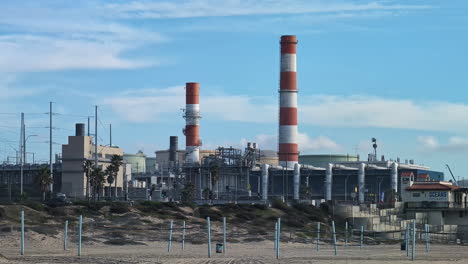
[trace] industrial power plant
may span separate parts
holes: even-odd
[[[192,184],[195,188],[196,200],[201,203],[256,202],[264,203],[276,197],[286,201],[308,200],[318,204],[322,201],[330,201],[334,200],[354,202],[358,204],[400,200],[401,182],[399,175],[403,173],[411,173],[423,176],[433,180],[442,180],[442,173],[436,172],[425,166],[414,164],[414,161],[386,160],[383,156],[379,160],[376,153],[370,154],[367,160],[361,161],[358,156],[342,155],[308,155],[300,156],[298,141],[298,93],[296,73],[296,46],[298,42],[296,36],[286,35],[280,38],[280,54],[278,144],[277,152],[264,150],[254,142],[248,143],[244,150],[228,147],[220,147],[215,150],[203,150],[201,136],[203,131],[200,121],[203,105],[200,96],[201,84],[194,82],[187,82],[185,86],[186,96],[186,105],[183,116],[186,122],[183,132],[185,136],[186,146],[182,156],[178,154],[178,138],[174,136],[170,138],[169,151],[156,151],[156,162],[160,179],[153,182],[157,184],[162,182],[171,186],[169,193],[172,200],[180,200],[180,194],[177,190],[177,186]]]

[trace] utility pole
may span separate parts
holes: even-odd
[[[112,147],[112,124],[109,124],[109,126],[110,134],[109,132],[110,138],[110,147]]]
[[[24,143],[24,113],[21,113],[21,124],[20,143],[20,183],[20,194],[22,197],[23,193],[23,161]]]
[[[52,193],[53,191],[53,165],[52,146],[53,142],[52,137],[52,102],[50,102],[49,121],[50,121],[49,128],[49,154],[50,170],[50,174],[52,181],[52,182],[49,187],[50,192]]]
[[[98,114],[98,107],[96,104],[95,109],[95,166],[97,169],[98,163],[98,152],[97,148],[98,144],[98,130],[97,126]]]

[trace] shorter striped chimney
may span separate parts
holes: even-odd
[[[199,121],[200,117],[199,98],[199,83],[190,82],[186,84],[186,102],[185,115],[186,125],[184,130],[184,134],[186,137],[186,146],[185,161],[186,165],[193,165],[199,163],[199,151],[201,143],[199,136]]]

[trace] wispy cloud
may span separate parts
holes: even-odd
[[[432,136],[419,136],[418,140],[423,150],[427,151],[436,152],[468,152],[468,138],[455,136],[449,138],[447,142],[441,144],[436,137]]]
[[[118,3],[108,4],[107,8],[126,18],[142,18],[147,19],[204,17],[238,16],[255,15],[263,15],[323,13],[356,12],[386,10],[397,10],[426,9],[431,7],[425,5],[417,5],[395,4],[385,1],[362,1],[358,2],[346,1],[332,1],[290,0],[286,1],[282,0],[229,0],[225,1],[213,0],[164,1],[160,2],[148,1],[141,0],[124,3]]]
[[[111,19],[106,18],[104,11],[99,6],[78,4],[72,8],[67,5],[61,5],[51,1],[44,1],[40,6],[33,2],[27,1],[19,3],[5,3],[0,10],[0,32],[4,33],[0,37],[0,71],[7,72],[19,72],[82,69],[123,69],[143,67],[158,64],[158,61],[140,59],[128,57],[127,53],[142,46],[162,42],[168,39],[159,33],[123,24]]]
[[[367,127],[451,132],[468,132],[468,124],[461,122],[468,114],[468,104],[437,101],[416,101],[405,99],[395,99],[372,96],[340,96],[318,95],[299,97],[299,119],[301,123],[326,127]],[[241,122],[270,123],[277,122],[277,103],[275,97],[254,97],[246,95],[219,95],[201,94],[201,110],[204,118],[210,119]],[[112,106],[115,111],[121,114],[130,121],[138,122],[158,119],[161,113],[172,114],[179,114],[178,110],[184,107],[184,93],[183,86],[165,89],[135,90],[133,95],[127,93],[105,99],[103,103]]]
[[[310,138],[308,134],[299,132],[298,137],[299,151],[303,154],[312,153],[316,153],[321,151],[332,152],[337,152],[343,149],[341,146],[333,140],[328,137],[324,136],[319,136],[314,138]],[[278,147],[277,142],[277,135],[265,134],[260,134],[249,140],[244,138],[240,142],[240,147],[245,147],[248,142],[256,142],[260,149],[267,149],[276,150]]]

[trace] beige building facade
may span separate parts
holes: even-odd
[[[68,196],[82,198],[86,196],[87,180],[83,166],[85,160],[95,160],[95,146],[93,143],[93,137],[85,136],[84,133],[78,133],[78,128],[76,135],[68,137],[68,144],[62,145],[62,188],[61,192],[66,194]],[[123,156],[123,150],[117,147],[111,147],[98,145],[98,166],[105,170],[110,165],[111,157],[115,155]],[[119,196],[121,196],[124,184],[124,165],[122,165],[119,170],[116,181],[112,185],[112,195],[115,195],[115,186],[116,184]],[[109,195],[108,185],[107,180],[104,185],[107,195]]]

